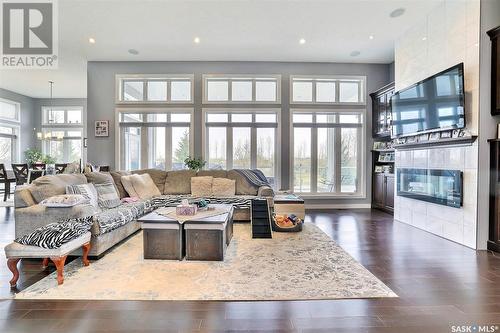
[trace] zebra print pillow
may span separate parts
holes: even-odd
[[[84,218],[74,218],[62,222],[49,224],[36,230],[15,240],[15,242],[25,245],[36,246],[48,249],[56,249],[68,242],[79,237],[89,231],[92,225],[92,215]]]

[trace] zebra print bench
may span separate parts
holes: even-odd
[[[11,288],[15,287],[19,278],[19,272],[17,268],[17,265],[20,259],[43,259],[43,266],[47,268],[49,258],[55,264],[57,271],[57,281],[60,286],[64,280],[63,273],[64,267],[67,256],[72,252],[82,247],[83,251],[83,257],[82,259],[85,266],[89,266],[89,262],[87,256],[90,249],[91,232],[87,232],[55,249],[50,249],[37,246],[25,245],[15,242],[8,244],[5,248],[5,252],[7,260],[7,265],[9,269],[13,274],[13,277],[10,281]]]

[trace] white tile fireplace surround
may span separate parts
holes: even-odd
[[[460,209],[398,196],[395,197],[395,219],[472,248],[476,248],[477,177],[477,143],[471,146],[422,149],[416,150],[396,150],[396,168],[443,169],[461,170],[463,174],[463,205]]]

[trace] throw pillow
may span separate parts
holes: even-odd
[[[191,195],[195,197],[200,197],[211,196],[212,192],[212,188],[213,178],[212,176],[202,176],[200,177],[192,177],[191,180]]]
[[[87,203],[90,201],[82,195],[78,194],[62,194],[64,195],[59,195],[48,198],[42,201],[40,204],[47,207],[57,208],[60,207],[72,207],[79,204]]]
[[[140,199],[150,199],[153,197],[162,195],[161,193],[153,181],[149,174],[145,173],[146,174],[134,174],[130,176],[131,182],[134,189]]]
[[[109,182],[110,183],[98,184],[94,185],[97,193],[98,199],[98,204],[100,208],[104,209],[108,209],[116,207],[120,205],[121,201],[115,188],[114,184]]]
[[[128,175],[126,176],[122,176],[121,178],[121,182],[124,189],[127,193],[129,197],[138,197],[138,195],[134,188],[132,184],[132,179],[133,175]]]
[[[122,176],[130,175],[130,172],[126,171],[111,171],[110,173],[112,177],[116,187],[118,193],[120,198],[128,197],[128,194],[125,189],[123,185],[121,180]]]
[[[113,177],[109,173],[105,172],[91,172],[83,174],[86,176],[88,184],[89,183],[97,184],[110,183],[114,183]]]
[[[90,184],[86,183],[88,184],[72,185],[68,185],[66,188],[66,193],[69,194],[80,194],[87,198],[92,206],[97,209],[99,208],[98,203],[98,199],[97,192],[94,185]]]
[[[231,179],[223,178],[213,178],[212,189],[212,195],[215,196],[225,197],[228,196],[235,196],[236,181]]]
[[[82,174],[59,174],[57,175],[48,175],[35,179],[32,183],[28,188],[36,202],[39,203],[45,199],[57,195],[66,194],[66,186],[70,185],[83,184],[87,183],[86,177]]]
[[[52,223],[37,229],[30,233],[15,240],[15,242],[25,245],[36,246],[49,249],[56,249],[68,242],[81,236],[89,231],[93,223],[92,216],[87,216],[89,217],[71,219],[58,223]]]

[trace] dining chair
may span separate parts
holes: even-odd
[[[31,163],[31,168],[35,170],[46,170],[46,163],[33,163],[32,165]]]
[[[11,182],[16,182],[16,179],[11,177],[9,179],[9,176],[6,169],[5,168],[4,164],[0,164],[0,184],[4,184],[4,201],[8,201],[7,200],[10,196],[11,186]]]
[[[24,163],[20,164],[11,164],[15,177],[16,181],[16,185],[22,185],[26,183],[27,183],[28,177],[28,164]]]
[[[56,162],[55,167],[56,174],[59,174],[64,173],[65,170],[68,165],[68,163],[57,163]]]

